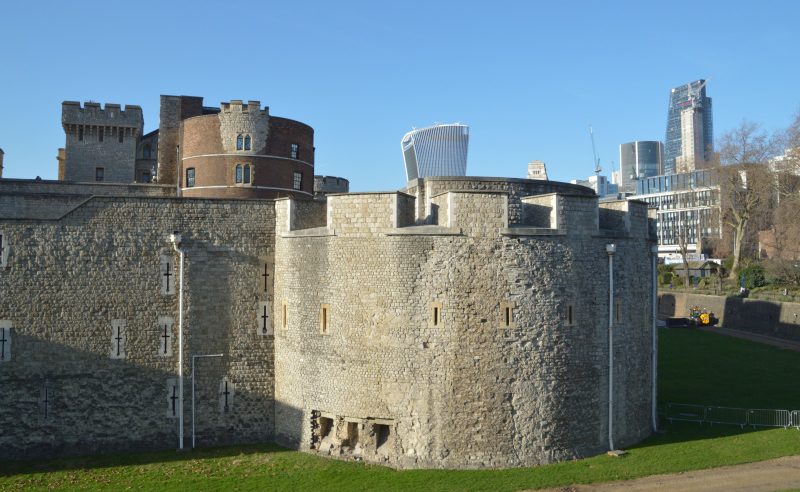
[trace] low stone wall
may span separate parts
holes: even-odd
[[[800,342],[800,303],[790,303],[734,297],[715,296],[677,292],[667,292],[661,291],[659,295],[659,315],[663,317],[687,317],[691,306],[697,306],[711,310],[720,318],[719,326],[747,331],[754,333],[792,340]]]

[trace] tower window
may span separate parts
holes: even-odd
[[[244,138],[244,150],[251,150],[251,139],[250,135],[246,135]]]
[[[330,324],[330,308],[329,304],[322,304],[320,311],[320,333],[324,335],[328,333],[328,329]]]
[[[98,138],[99,142],[103,142],[104,140],[104,128],[102,127],[98,127]]]
[[[515,328],[516,324],[514,320],[514,316],[515,302],[500,302],[500,328]]]
[[[295,143],[291,143],[291,148],[290,157],[294,159],[298,159],[299,157],[299,145]]]
[[[95,180],[96,182],[100,182],[104,181],[104,168],[102,167],[97,167],[96,170],[95,176]]]
[[[282,328],[284,329],[288,329],[288,304],[284,301],[282,304]]]
[[[251,181],[251,168],[250,164],[245,164],[244,167],[244,175],[243,182],[248,185]]]
[[[243,150],[243,135],[239,134],[237,137],[236,144],[236,150]]]
[[[143,147],[142,154],[143,159],[150,159],[151,157],[151,146],[148,144]]]
[[[188,168],[186,171],[186,186],[189,187],[194,187],[195,185],[195,168]]]
[[[566,307],[565,318],[566,316],[566,322],[567,326],[573,326],[575,323],[574,313],[574,309],[572,304],[568,304]]]
[[[241,164],[237,164],[235,170],[235,183],[237,184],[241,184],[243,180],[243,169]]]
[[[83,140],[84,136],[84,130],[82,126],[78,128],[78,140],[81,141]]]
[[[118,134],[118,141],[119,143],[123,143],[124,132],[124,128],[120,128]]]
[[[442,302],[432,302],[429,306],[430,310],[429,323],[429,327],[437,327],[441,325],[442,319]]]
[[[293,189],[297,190],[301,190],[302,188],[302,178],[303,176],[301,172],[294,172],[293,177]]]

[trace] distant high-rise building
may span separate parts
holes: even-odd
[[[620,187],[620,191],[626,191],[630,192],[635,191],[637,181],[644,178],[658,175],[662,173],[663,165],[663,144],[659,141],[636,141],[622,144],[619,149],[620,157],[620,167],[619,178],[617,181]]]
[[[702,79],[671,89],[664,149],[664,174],[671,174],[681,172],[689,172],[699,169],[703,169],[713,156],[713,130],[712,99],[706,96],[706,81]]]
[[[439,124],[429,127],[413,130],[404,135],[401,141],[401,145],[408,181],[433,176],[465,176],[466,172],[469,131],[469,126],[458,123],[452,124]]]
[[[548,180],[545,162],[538,160],[533,160],[528,164],[528,168],[527,179],[542,180]]]
[[[587,187],[593,189],[597,195],[601,198],[609,196],[617,196],[619,190],[617,185],[610,182],[606,176],[600,174],[591,176],[584,180],[571,180],[570,183]]]

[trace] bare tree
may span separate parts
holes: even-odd
[[[754,236],[757,227],[768,215],[772,197],[773,181],[767,162],[775,152],[778,141],[765,132],[755,123],[743,121],[738,127],[722,135],[719,144],[719,162],[717,167],[720,195],[722,223],[731,228],[733,239],[733,264],[729,276],[735,279],[739,269],[746,238]]]

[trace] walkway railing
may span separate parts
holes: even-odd
[[[800,430],[800,410],[791,411],[780,409],[752,409],[716,406],[709,406],[693,404],[667,403],[665,418],[671,422],[676,421],[685,421],[702,423],[739,425],[742,429],[746,426],[759,427],[781,427],[785,428],[794,427]]]

